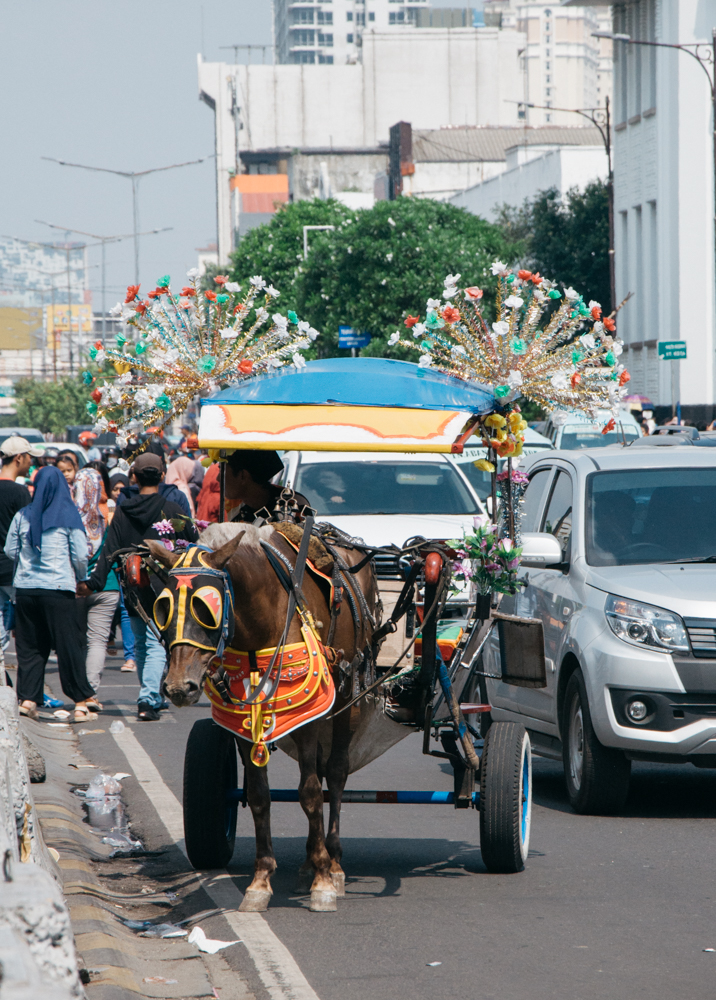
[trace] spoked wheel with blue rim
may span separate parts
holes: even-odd
[[[530,740],[527,732],[522,724],[507,722],[493,722],[486,735],[480,770],[480,846],[484,864],[490,873],[516,873],[523,870],[528,855],[531,823],[532,791],[532,765]]]
[[[237,788],[237,748],[234,736],[208,718],[194,723],[187,742],[184,765],[183,806],[186,851],[190,862],[195,869],[225,868],[232,856],[235,843],[238,802],[227,799],[227,793]]]

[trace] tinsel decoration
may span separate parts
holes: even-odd
[[[613,318],[603,317],[601,305],[595,301],[586,302],[571,286],[560,291],[554,282],[528,270],[512,271],[498,260],[490,268],[498,280],[495,322],[488,324],[481,310],[482,290],[477,286],[458,288],[459,274],[446,276],[442,299],[428,299],[425,317],[408,316],[405,322],[417,343],[402,340],[399,332],[394,333],[388,342],[420,351],[420,367],[432,367],[462,379],[478,381],[493,387],[498,415],[520,395],[548,410],[559,408],[584,411],[595,417],[598,410],[607,408],[616,419],[630,376],[618,359],[624,350]],[[504,439],[514,431],[511,414]]]
[[[240,285],[221,275],[214,277],[216,290],[200,290],[198,269],[191,269],[187,275],[189,282],[178,295],[171,291],[169,275],[161,278],[145,300],[140,299],[139,286],[129,285],[126,299],[110,311],[138,331],[133,343],[120,333],[116,337],[116,349],[97,341],[88,354],[101,370],[112,364],[116,374],[94,387],[86,409],[94,421],[94,432],[115,431],[119,447],[125,447],[129,439],[152,427],[159,430],[182,413],[198,394],[209,394],[227,384],[292,363],[298,371],[306,365],[301,353],[319,334],[306,322],[300,322],[294,312],[269,314],[279,292],[257,275],[250,279],[248,290],[242,297]],[[83,373],[84,383],[91,387],[97,380],[89,371]]]

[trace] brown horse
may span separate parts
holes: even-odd
[[[299,800],[309,822],[306,860],[300,871],[304,892],[310,884],[312,910],[335,910],[337,894],[343,895],[345,878],[341,865],[342,852],[339,833],[341,801],[349,770],[349,747],[355,731],[355,709],[303,725],[281,740],[282,748],[297,758],[300,769]],[[201,536],[200,543],[214,551],[201,555],[205,566],[229,572],[234,589],[234,627],[231,649],[253,651],[275,647],[280,643],[287,618],[288,596],[260,543],[265,540],[295,566],[296,551],[274,524],[257,528],[250,524],[212,524]],[[270,880],[276,866],[270,831],[270,792],[266,766],[256,766],[250,758],[252,743],[239,737],[237,741],[245,769],[247,798],[254,819],[256,839],[255,872],[240,909],[247,911],[266,910],[272,893]],[[331,645],[339,654],[335,667],[361,663],[362,653],[369,646],[379,614],[378,589],[373,568],[370,563],[354,574],[346,574],[349,585],[345,590]],[[219,640],[215,630],[204,648],[183,641],[183,630],[177,639],[176,614],[173,624],[166,620],[165,632],[171,662],[165,684],[166,694],[176,706],[196,704],[200,696]],[[327,644],[331,615],[327,590],[311,572],[306,572],[302,588],[322,643]],[[156,560],[171,568],[181,559],[181,553],[168,551],[160,542],[147,542]],[[302,641],[298,614],[293,616],[286,640],[288,644]],[[327,835],[324,829],[322,778],[326,779],[330,805]],[[352,683],[344,684],[342,694],[337,679],[335,711],[350,698]],[[364,558],[360,551],[338,549],[347,565],[355,565]],[[357,587],[361,588],[373,621],[362,612]]]

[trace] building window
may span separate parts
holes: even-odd
[[[551,113],[547,113],[545,116],[545,119],[547,123],[551,123],[552,121],[552,117]]]
[[[551,39],[549,34],[546,34],[545,37],[545,44],[550,44]]]
[[[292,11],[292,24],[314,24],[314,13],[313,9],[298,9]]]
[[[292,33],[292,38],[291,42],[292,46],[306,46],[313,45],[315,33],[313,30],[305,29],[295,29]]]
[[[352,22],[353,20],[353,15],[352,11],[350,11],[346,13],[347,21]]]
[[[318,53],[318,64],[333,64],[334,60],[333,55],[329,55],[322,53]]]
[[[551,95],[551,88],[549,87],[548,86],[545,90],[545,94],[548,99]]]
[[[355,19],[357,25],[365,25],[365,12],[356,12]]]
[[[319,25],[322,24],[333,25],[333,11],[325,11],[319,10],[317,13],[317,22]]]
[[[547,74],[545,79],[547,84],[551,83],[551,76],[548,74]],[[320,36],[319,37],[320,39]]]
[[[550,58],[550,50],[546,48],[545,53],[546,58]]]
[[[546,62],[545,67],[548,72],[550,69],[550,62]]]
[[[315,64],[315,51],[299,51],[292,53],[293,61],[294,63],[303,64]]]
[[[331,33],[323,34],[325,33],[318,32],[318,45],[325,47],[333,47],[333,34]]]
[[[369,15],[369,21],[375,21],[375,14],[374,12],[370,12]]]
[[[402,10],[397,12],[389,12],[389,24],[401,24],[405,23],[405,14]]]
[[[352,44],[354,39],[354,37],[352,33],[348,33],[346,37],[346,40],[348,44]]]

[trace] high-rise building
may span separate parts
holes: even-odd
[[[429,10],[429,0],[298,0],[273,0],[275,61],[282,64],[348,64],[360,61],[363,32],[367,29],[383,30],[388,27],[415,27],[420,13]]]

